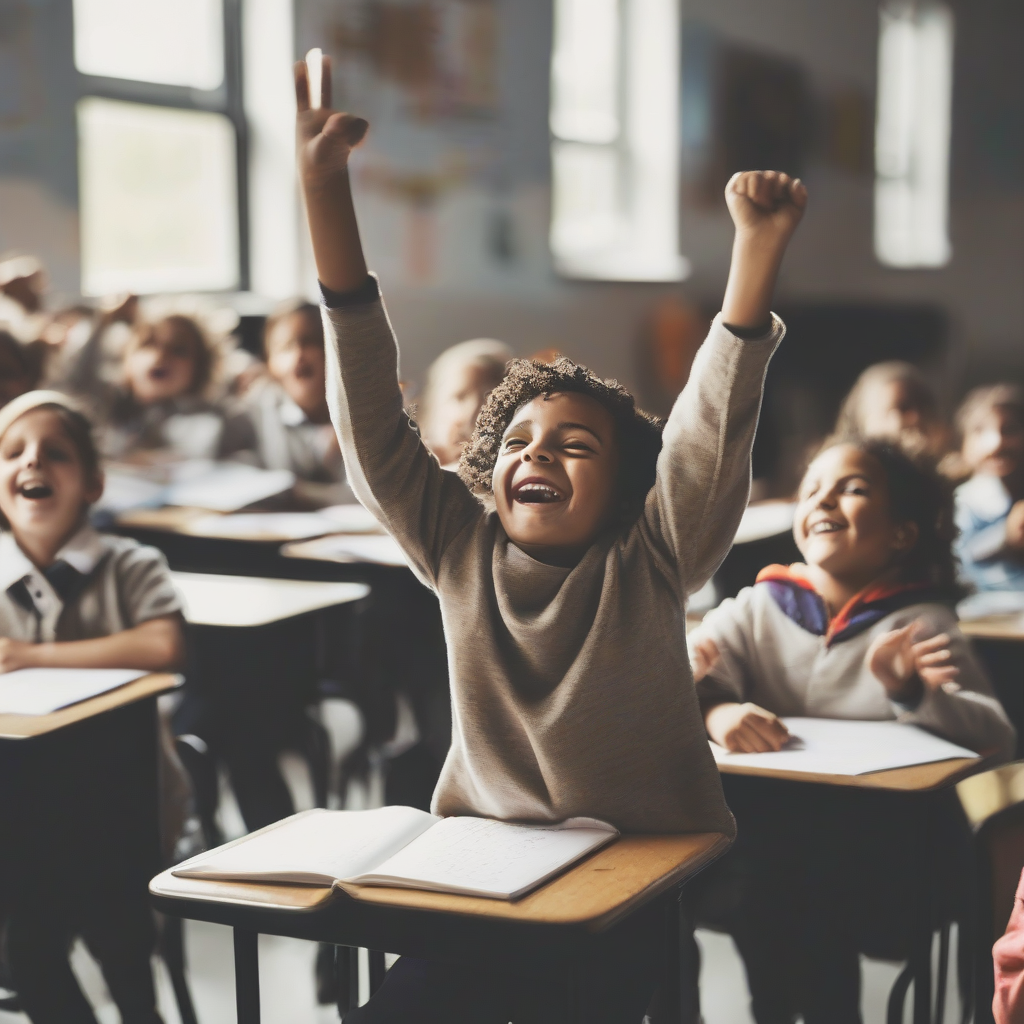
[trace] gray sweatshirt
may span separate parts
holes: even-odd
[[[708,637],[717,644],[721,657],[697,687],[702,700],[711,701],[752,702],[778,715],[867,720],[895,720],[919,726],[978,752],[996,751],[1003,760],[1013,757],[1016,734],[958,626],[953,610],[938,603],[909,604],[879,619],[861,632],[832,644],[788,615],[773,596],[771,585],[762,582],[721,603],[690,636],[691,646]],[[927,689],[915,708],[891,702],[884,687],[867,666],[866,655],[873,640],[882,633],[900,628],[918,619],[924,619],[931,633],[948,632],[953,663],[960,668],[958,683],[948,683],[936,690]]]
[[[432,801],[434,812],[540,822],[591,815],[632,833],[736,832],[704,732],[688,659],[684,625],[684,599],[710,577],[729,548],[748,496],[751,450],[767,364],[785,329],[777,318],[765,338],[744,342],[716,320],[668,421],[654,485],[639,520],[629,529],[600,537],[572,569],[535,561],[510,541],[499,522],[453,473],[443,471],[420,441],[402,408],[396,342],[380,299],[324,310],[328,367],[328,397],[353,491],[403,547],[417,576],[439,596],[447,642],[453,706],[453,741]]]

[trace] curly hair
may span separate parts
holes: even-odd
[[[918,536],[916,543],[904,557],[902,575],[906,581],[927,583],[948,600],[957,601],[969,592],[959,579],[959,563],[952,549],[958,532],[954,517],[953,485],[937,472],[934,460],[922,455],[912,454],[892,441],[837,435],[825,441],[814,457],[837,445],[850,445],[874,459],[881,467],[887,485],[890,518],[897,523],[913,522],[917,526]]]
[[[511,360],[505,379],[492,391],[479,413],[474,432],[460,459],[459,475],[475,494],[485,496],[491,494],[493,473],[505,432],[520,408],[537,397],[563,393],[579,393],[593,398],[611,414],[615,425],[615,435],[620,455],[618,489],[622,502],[621,524],[629,523],[639,515],[647,494],[654,483],[657,458],[661,450],[664,421],[637,408],[633,395],[616,381],[603,379],[565,356],[551,363],[522,359]]]

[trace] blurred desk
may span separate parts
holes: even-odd
[[[253,627],[266,625],[327,608],[359,600],[371,593],[367,584],[344,582],[325,582],[173,572],[172,578],[183,599],[186,621],[194,625],[230,627]]]
[[[282,546],[281,553],[286,558],[346,564],[358,564],[407,568],[408,564],[400,545],[389,535],[367,535],[334,534],[310,540],[290,543]]]
[[[967,636],[973,639],[1024,642],[1024,613],[1013,613],[1002,615],[993,615],[959,622],[961,631]]]

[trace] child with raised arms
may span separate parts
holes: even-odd
[[[0,665],[0,673],[35,667],[175,670],[182,659],[181,605],[162,554],[128,539],[97,534],[88,524],[88,508],[103,492],[103,477],[89,422],[74,402],[56,391],[30,391],[0,409]],[[137,822],[120,822],[105,804],[104,794],[89,791],[80,802],[67,796],[94,768],[68,763],[62,767],[67,786],[56,782],[42,821],[37,808],[20,806],[21,784],[0,786],[0,861],[0,903],[9,913],[8,950],[14,982],[23,1007],[35,1024],[96,1024],[67,961],[73,937],[82,936],[99,962],[124,1024],[154,1024],[158,1019],[150,963],[155,933],[145,884],[156,865],[142,854]],[[111,755],[108,749],[89,752],[101,775]],[[17,777],[19,761],[11,766],[4,751],[4,778]],[[22,850],[25,830],[32,833],[31,845]],[[118,748],[131,738],[117,737],[110,742]],[[72,873],[74,884],[61,884]]]
[[[487,399],[457,475],[444,471],[423,445],[402,409],[395,342],[375,278],[367,274],[348,181],[348,155],[368,129],[364,120],[329,109],[311,109],[305,65],[296,67],[299,166],[325,308],[329,401],[353,491],[402,545],[417,575],[439,595],[448,646],[453,707],[453,742],[432,801],[435,812],[547,823],[582,814],[603,819],[630,833],[734,832],[691,683],[683,624],[686,595],[704,584],[726,553],[748,498],[752,444],[767,364],[785,330],[769,306],[781,258],[807,202],[803,184],[775,171],[735,175],[725,195],[737,229],[725,302],[665,428],[640,413],[626,390],[565,359],[550,365],[518,360]],[[470,972],[403,957],[370,1003],[345,1017],[350,1022],[406,1020],[492,1021],[552,1019],[552,993],[500,965]],[[616,967],[594,960],[579,987],[582,1020],[639,1023],[653,988],[656,956],[640,942],[621,950]]]
[[[959,628],[954,606],[960,594],[951,544],[954,535],[950,486],[926,463],[919,463],[888,441],[830,442],[812,462],[801,483],[793,530],[805,563],[765,568],[754,585],[710,612],[690,638],[698,693],[709,737],[732,752],[778,751],[790,738],[780,716],[899,721],[921,727],[971,749],[1005,759],[1013,756],[1015,732]],[[788,1024],[800,1013],[807,1024],[859,1022],[859,952],[902,960],[913,906],[906,899],[923,873],[936,906],[951,912],[971,870],[963,862],[967,833],[954,796],[935,802],[927,823],[909,814],[897,795],[825,787],[780,785],[769,780],[729,776],[724,787],[740,833],[736,846],[697,888],[698,909],[714,878],[731,878],[727,920],[705,919],[732,932],[745,962],[757,1024]],[[926,863],[915,863],[912,852],[923,844],[933,853]]]

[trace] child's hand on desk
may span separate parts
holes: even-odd
[[[952,663],[949,634],[944,633],[921,639],[927,628],[923,621],[919,620],[900,629],[881,634],[872,643],[867,654],[868,667],[885,688],[890,698],[903,702],[911,702],[920,698],[923,686],[933,690],[957,679],[960,670]]]
[[[0,638],[0,673],[5,673],[33,666],[32,656],[35,646],[34,644],[14,640],[7,638]]]
[[[713,640],[709,638],[696,641],[690,648],[690,658],[693,675],[694,683],[699,683],[715,665],[720,657],[720,651]]]
[[[790,733],[784,723],[774,714],[752,703],[720,703],[705,712],[705,726],[710,739],[731,752],[752,753],[778,751],[790,738]]]

